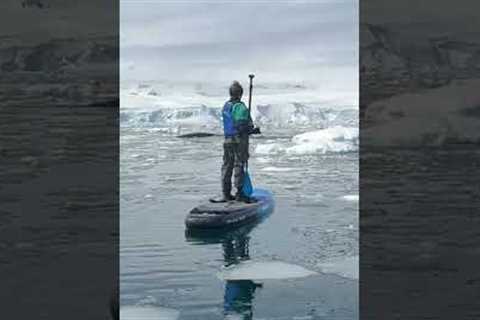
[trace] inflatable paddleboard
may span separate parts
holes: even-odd
[[[187,229],[218,229],[241,225],[247,223],[260,219],[270,214],[274,208],[274,199],[272,193],[267,190],[261,189],[254,189],[252,195],[258,201],[253,203],[247,203],[235,201],[221,202],[210,202],[202,204],[192,209],[186,217],[185,222]]]

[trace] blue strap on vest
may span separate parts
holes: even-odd
[[[224,135],[226,137],[234,137],[237,133],[237,132],[234,125],[233,117],[232,113],[234,104],[230,101],[227,101],[224,106],[222,112]]]

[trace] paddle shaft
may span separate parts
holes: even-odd
[[[254,74],[249,74],[249,80],[250,78],[249,87],[249,98],[248,103],[249,119],[251,119],[251,104],[252,98],[253,82]],[[248,159],[246,162],[246,170],[248,170]],[[249,137],[246,138],[249,139]],[[249,147],[249,144],[248,145]]]
[[[248,105],[249,115],[250,117],[251,108],[252,92],[253,86],[253,82],[254,74],[250,74],[249,77],[250,81],[249,88],[249,98]]]

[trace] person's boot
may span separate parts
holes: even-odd
[[[223,200],[226,202],[235,200],[235,197],[233,196],[229,193],[224,193],[223,196]]]
[[[244,195],[243,192],[237,192],[235,198],[236,201],[247,203],[252,203],[256,202],[254,198]]]

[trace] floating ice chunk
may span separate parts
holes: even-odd
[[[180,312],[174,309],[160,307],[150,306],[126,306],[120,308],[120,320],[173,320],[178,319]]]
[[[358,150],[358,143],[359,135],[358,128],[350,127],[335,126],[329,128],[318,130],[308,132],[294,136],[291,141],[285,144],[276,143],[258,144],[255,151],[258,154],[272,154],[285,152],[288,154],[300,155],[320,153],[320,154],[342,152],[350,152]]]
[[[334,127],[308,132],[294,136],[292,141],[295,145],[286,149],[287,153],[294,154],[328,153],[331,152],[343,152],[356,151],[358,148],[358,136],[359,138],[358,128],[337,126]]]
[[[359,256],[354,256],[352,257],[343,257],[330,260],[320,264],[318,266],[323,273],[331,274],[335,274],[345,278],[355,279],[359,278]]]
[[[316,272],[306,269],[300,266],[279,261],[260,262],[252,261],[245,261],[233,266],[228,267],[218,274],[219,278],[223,280],[255,280],[278,279],[301,278],[316,274]]]

